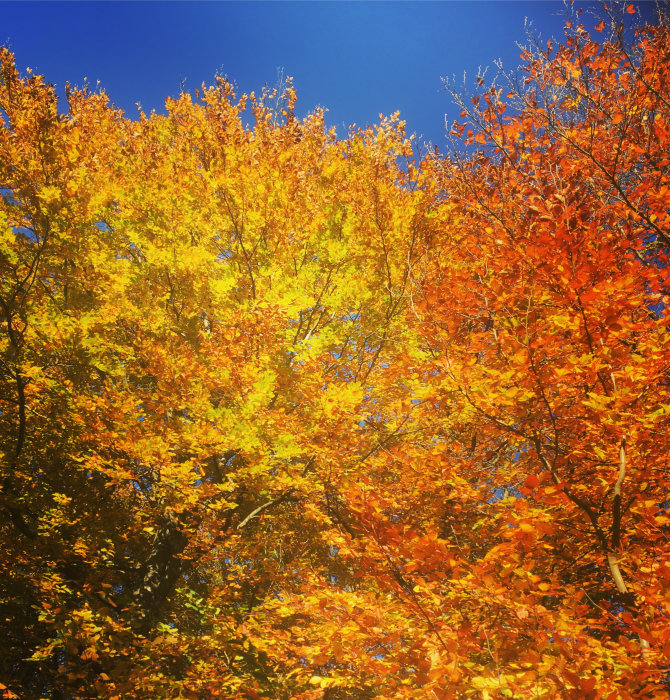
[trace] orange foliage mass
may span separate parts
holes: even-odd
[[[0,82],[0,629],[0,689],[6,698],[663,698],[670,688],[670,591],[669,524],[670,348],[668,332],[670,229],[670,35],[667,25],[639,27],[628,44],[614,11],[606,11],[596,40],[578,19],[567,27],[564,43],[524,50],[523,76],[504,89],[477,80],[477,95],[460,98],[461,120],[451,131],[465,142],[450,155],[418,159],[397,115],[338,139],[325,125],[322,111],[298,120],[293,87],[238,98],[227,80],[166,102],[166,113],[127,118],[100,92],[67,88],[67,113],[59,113],[54,89],[38,76],[19,76],[11,53],[3,49]]]

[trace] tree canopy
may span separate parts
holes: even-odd
[[[0,628],[0,694],[6,698],[554,698],[663,698],[670,688],[670,492],[670,347],[668,329],[670,230],[670,29],[662,23],[631,29],[613,9],[593,28],[575,12],[561,42],[526,47],[520,74],[456,97],[463,112],[451,128],[458,149],[422,155],[396,114],[340,138],[326,127],[322,110],[297,119],[293,86],[239,97],[226,79],[166,101],[166,113],[127,118],[102,91],[67,87],[67,111],[59,111],[55,89],[39,75],[19,75],[10,50],[0,52]]]

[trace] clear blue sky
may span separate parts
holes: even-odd
[[[563,3],[552,1],[495,1],[483,2],[0,2],[0,41],[14,50],[20,71],[30,67],[56,85],[61,95],[65,81],[81,86],[86,76],[93,85],[98,79],[115,104],[134,117],[138,101],[146,111],[162,109],[165,96],[178,94],[182,80],[191,91],[222,71],[246,92],[276,83],[278,66],[295,79],[299,114],[304,115],[317,106],[329,108],[328,121],[342,136],[349,124],[375,123],[379,114],[399,110],[410,131],[442,148],[445,142],[444,129],[445,112],[451,122],[456,112],[442,88],[441,76],[467,73],[473,80],[479,66],[492,66],[494,59],[502,58],[506,67],[515,68],[520,56],[515,42],[524,40],[524,17],[528,17],[544,39],[562,36]]]

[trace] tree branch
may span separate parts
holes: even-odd
[[[237,525],[237,529],[240,530],[244,529],[249,522],[256,517],[266,509],[284,502],[294,491],[294,488],[290,488],[279,497],[269,501],[259,506],[253,510]]]

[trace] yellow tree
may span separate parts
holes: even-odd
[[[121,696],[125,697],[297,695],[315,691],[311,679],[330,657],[324,648],[323,607],[334,586],[367,599],[343,550],[336,512],[370,456],[386,445],[406,420],[406,386],[392,359],[407,353],[414,340],[403,321],[412,271],[422,249],[429,203],[399,164],[411,157],[411,146],[396,116],[339,142],[326,128],[320,111],[300,122],[293,116],[294,91],[237,98],[227,82],[166,102],[166,115],[143,115],[132,121],[108,105],[106,95],[68,89],[68,112],[59,114],[53,89],[39,77],[20,78],[7,51],[2,55],[2,171],[3,443],[2,521],[5,622],[8,644],[1,679],[13,692],[56,697]],[[354,694],[376,685],[372,645],[343,676]],[[242,123],[248,107],[255,122],[251,130]]]

